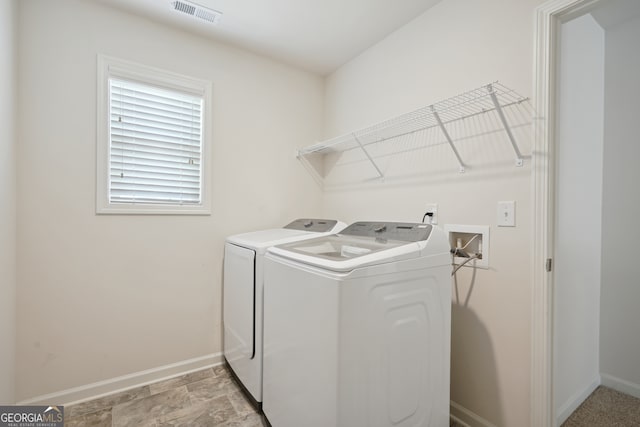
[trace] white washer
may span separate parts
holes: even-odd
[[[398,426],[445,427],[449,425],[451,298],[451,257],[447,238],[441,229],[425,224],[356,222],[337,235],[276,246],[269,249],[264,261],[264,413],[272,427],[381,427]]]
[[[338,232],[345,227],[344,223],[334,220],[312,219],[297,219],[283,228],[258,231],[231,236],[226,239],[224,257],[223,298],[224,358],[236,379],[242,384],[245,392],[257,408],[261,409],[262,395],[262,366],[263,272],[263,256],[269,247],[278,244],[303,240]]]

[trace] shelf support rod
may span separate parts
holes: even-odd
[[[507,121],[502,108],[498,100],[494,89],[492,84],[487,85],[488,91],[499,117],[507,134],[516,155],[516,167],[523,167],[523,159],[509,125]]]
[[[358,138],[354,132],[353,136],[355,140],[358,144],[376,170],[379,175],[380,178],[384,178],[384,175],[375,162]]]
[[[432,113],[443,133],[445,137],[456,157],[459,163],[459,172],[464,174],[465,170],[465,166],[458,151],[457,150],[449,134],[440,117],[438,113],[432,104],[430,107]]]

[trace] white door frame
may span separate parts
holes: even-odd
[[[532,161],[533,224],[532,273],[532,332],[531,389],[531,427],[554,427],[556,418],[553,391],[553,278],[546,265],[552,268],[554,236],[555,158],[555,95],[559,25],[563,22],[589,12],[598,3],[605,0],[551,0],[536,8],[535,27],[535,47],[534,128],[534,143]]]

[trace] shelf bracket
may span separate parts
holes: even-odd
[[[380,178],[384,178],[384,175],[375,162],[364,146],[360,141],[355,133],[354,132],[353,136],[355,140],[365,154],[368,159],[374,167],[379,175]]]
[[[465,166],[449,134],[440,117],[438,113],[432,104],[430,107],[432,113],[443,133],[445,137],[456,157],[459,163],[459,172],[464,174],[465,170]]]
[[[323,186],[323,178],[317,170],[311,163],[305,155],[299,149],[295,151],[296,157],[303,165],[311,175],[314,180],[322,189]]]
[[[523,159],[507,121],[501,106],[498,100],[494,90],[492,84],[487,85],[487,89],[501,121],[511,143],[516,155],[516,161],[515,163],[517,167],[523,167]]]

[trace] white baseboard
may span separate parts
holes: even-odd
[[[463,427],[470,427],[469,425],[456,416],[452,414],[450,414],[450,419],[456,422],[456,424],[458,424],[462,426]]]
[[[602,385],[632,396],[640,399],[640,385],[609,375],[605,374],[601,374],[602,381]]]
[[[453,420],[465,427],[496,427],[495,425],[457,403],[453,401],[450,401],[450,415]]]
[[[52,404],[63,405],[69,405],[93,399],[178,376],[221,364],[224,358],[221,352],[182,361],[105,380],[24,400],[16,404],[21,405],[48,405]]]
[[[556,426],[562,425],[569,417],[585,400],[601,383],[601,378],[598,374],[583,391],[579,391],[569,398],[556,412]]]

